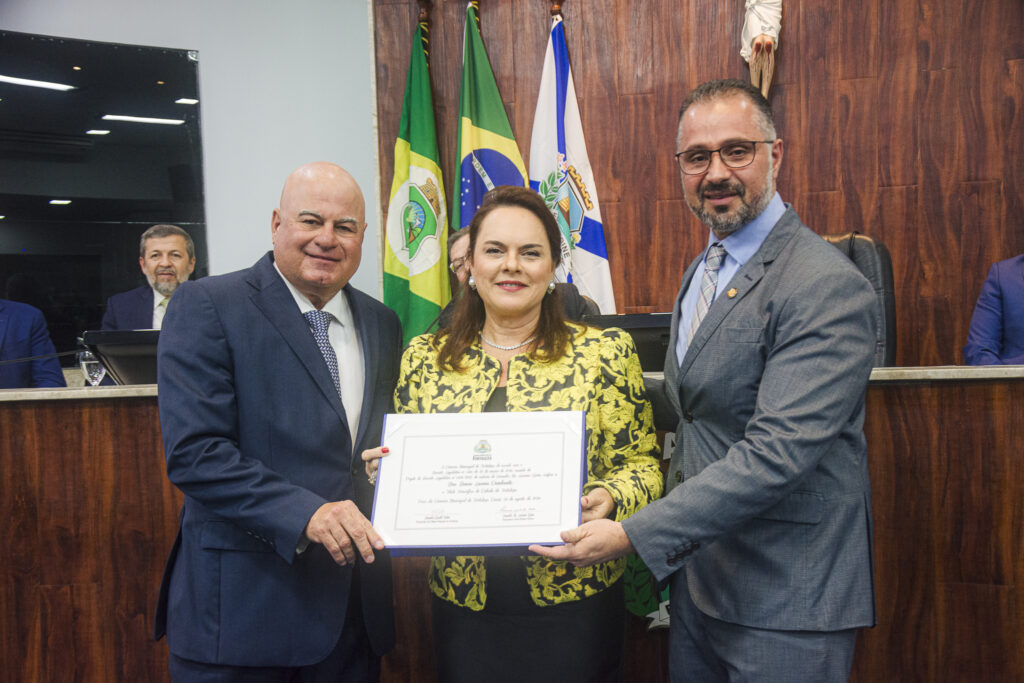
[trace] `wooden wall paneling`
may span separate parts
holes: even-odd
[[[669,632],[667,628],[647,630],[648,619],[629,614],[627,618],[626,630],[627,646],[623,664],[623,681],[636,682],[646,682],[669,681],[668,663],[669,649]]]
[[[937,537],[937,569],[940,573],[940,594],[936,603],[946,608],[938,622],[940,629],[937,645],[943,662],[966,680],[1004,680],[1019,679],[1023,661],[1018,630],[1022,625],[1020,613],[1016,611],[1021,552],[1020,501],[1024,491],[1019,449],[1002,448],[996,444],[1020,444],[1022,434],[1009,403],[1011,395],[1002,388],[979,394],[970,384],[949,390],[950,403],[960,406],[961,419],[976,428],[943,430],[948,440],[943,450],[934,452],[934,496],[936,508],[935,528],[949,530]]]
[[[624,196],[623,187],[631,187],[636,179],[625,175],[629,170],[621,155],[621,149],[631,141],[634,148],[646,146],[647,142],[643,138],[630,140],[625,140],[625,134],[620,127],[621,116],[617,98],[607,99],[602,95],[594,93],[588,95],[580,101],[580,114],[586,140],[588,155],[590,160],[603,217],[604,207],[607,203],[631,200],[633,195]],[[606,233],[613,228],[605,219],[604,228]]]
[[[1024,149],[1024,126],[1018,126],[1024,104],[1024,4],[1017,0],[986,0],[979,7],[952,0],[914,2],[795,0],[785,6],[779,54],[771,99],[787,150],[779,181],[780,192],[820,229],[860,228],[874,237],[884,233],[895,263],[904,265],[899,325],[900,362],[915,365],[958,361],[975,295],[987,272],[989,255],[969,252],[980,243],[1003,259],[1023,251],[1024,173],[1008,151]],[[565,5],[567,37],[588,146],[601,202],[644,202],[653,189],[655,199],[673,201],[681,197],[672,158],[676,110],[687,91],[701,81],[722,77],[749,79],[749,70],[738,53],[743,4],[656,0],[646,3],[570,2]],[[550,3],[543,1],[485,0],[481,10],[486,44],[522,151],[527,155]],[[415,1],[376,3],[378,81],[381,119],[382,196],[389,195],[393,146],[408,59],[408,42],[417,10]],[[464,1],[438,0],[434,13],[432,72],[443,170],[450,196],[453,178]],[[959,221],[978,199],[964,181],[1002,181],[999,212],[984,211],[984,223],[970,228],[977,235],[968,237]],[[911,216],[890,202],[902,194],[886,188],[909,187],[920,208]],[[841,204],[815,202],[808,210],[798,204],[807,192],[842,192]],[[632,100],[638,93],[650,97],[650,110],[638,108]],[[654,149],[651,159],[622,162],[623,154],[647,154]],[[644,253],[644,245],[623,245],[624,253]],[[654,306],[656,302],[630,298],[630,306]],[[613,281],[627,264],[612,264]],[[653,225],[652,231],[672,230],[674,226]],[[385,25],[403,23],[389,34]]]
[[[616,213],[609,215],[605,235],[612,272],[633,271],[626,277],[613,280],[617,309],[646,304],[645,295],[652,283],[646,279],[653,275],[648,269],[631,267],[649,262],[649,242],[641,237],[654,229],[655,196],[654,187],[643,185],[642,180],[652,177],[657,148],[646,143],[654,130],[653,95],[622,95],[616,104],[620,117],[620,127],[614,139],[614,173],[634,188],[634,193],[622,198]],[[637,283],[637,276],[645,278]]]
[[[5,628],[0,631],[0,660],[10,680],[42,680],[42,673],[39,669],[41,645],[41,615],[38,589],[41,555],[31,552],[5,552],[0,567],[0,616],[5,624],[20,624],[21,628]],[[0,526],[0,547],[28,549],[36,546],[39,505],[34,493],[39,487],[38,448],[38,431],[29,423],[21,422],[22,416],[0,410],[0,437],[6,446],[0,449],[0,504],[3,510],[3,522]]]
[[[801,115],[804,124],[801,130],[808,154],[802,156],[800,169],[801,187],[813,192],[837,190],[839,186],[839,145],[837,123],[837,76],[839,68],[838,52],[834,48],[840,44],[838,27],[839,5],[832,0],[801,0],[795,33],[801,47],[802,55],[799,72],[799,79],[802,86]]]
[[[925,305],[914,324],[921,343],[920,363],[927,365],[951,364],[955,362],[955,348],[965,336],[964,331],[950,324],[958,320],[957,311],[960,295],[953,289],[960,287],[961,275],[957,268],[950,268],[949,264],[962,264],[960,244],[961,231],[958,189],[963,167],[964,151],[957,135],[959,112],[957,93],[959,72],[954,70],[920,71],[921,107],[918,113],[918,139],[920,155],[920,187],[917,249],[923,266],[920,280],[916,284],[917,293]]]
[[[1003,207],[1005,203],[1002,192],[1003,184],[999,179],[979,182],[966,182],[961,184],[960,223],[962,227],[960,272],[961,278],[957,328],[963,331],[959,346],[955,349],[957,363],[963,362],[962,348],[965,343],[973,310],[985,276],[991,264],[1006,257],[1007,238],[1003,220]],[[993,227],[990,232],[983,234],[976,227],[985,225]],[[950,264],[949,269],[955,273],[958,267]]]
[[[650,132],[648,138],[641,143],[655,150],[654,164],[648,184],[653,186],[657,200],[674,200],[682,197],[679,167],[674,157],[678,127],[678,112],[687,94],[696,84],[694,51],[686,48],[705,38],[691,18],[694,10],[691,2],[680,2],[678,12],[671,12],[655,21],[653,38],[655,46],[654,67],[656,79],[653,104],[654,109],[653,128]],[[667,226],[671,230],[678,226]]]
[[[1001,220],[1004,232],[995,242],[1003,245],[1002,258],[1008,258],[1016,254],[1024,253],[1024,190],[1024,164],[1018,160],[1024,159],[1024,59],[1007,60],[1007,78],[1004,82],[1004,90],[1001,96],[1000,113],[997,128],[1005,137],[1007,159],[1004,164],[1002,177],[1004,206]],[[979,232],[986,232],[985,227],[979,226]],[[1021,12],[1024,13],[1024,3],[1020,3]],[[980,292],[980,280],[978,286]]]
[[[562,7],[569,51],[578,97],[584,99],[595,96],[607,100],[617,95],[618,64],[620,53],[625,60],[625,54],[620,52],[617,36],[611,33],[611,27],[615,25],[618,5],[614,0],[597,0],[582,2],[578,0],[567,0]],[[550,4],[545,0],[537,0],[541,5]]]
[[[114,651],[119,653],[137,650],[138,634],[151,635],[153,628],[153,616],[158,586],[151,575],[124,564],[119,558],[129,557],[148,558],[149,565],[160,575],[177,533],[177,520],[181,506],[181,494],[166,480],[161,433],[158,420],[153,419],[153,405],[136,401],[122,407],[115,405],[99,406],[113,416],[113,433],[131,435],[118,439],[116,448],[110,453],[109,437],[98,437],[97,461],[107,464],[102,480],[109,483],[110,501],[103,506],[97,538],[103,539],[104,530],[119,520],[116,525],[118,532],[106,546],[102,584],[105,588],[106,599],[112,603],[119,628],[111,633]],[[166,666],[165,653],[157,648],[150,648],[133,656],[118,660],[116,678],[122,680],[145,680],[149,671]],[[138,595],[150,595],[148,602],[139,603]],[[139,491],[150,491],[152,495],[139,496]]]
[[[390,55],[384,63],[378,57],[376,70],[377,82],[377,120],[379,145],[381,224],[386,225],[386,216],[391,194],[391,186],[394,174],[394,146],[399,130],[413,34],[418,10],[415,3],[392,3],[374,3],[375,45],[376,53]]]
[[[802,120],[799,106],[801,90],[800,84],[773,85],[770,95],[777,136],[783,140],[784,147],[782,164],[776,182],[776,188],[785,202],[793,203],[798,213],[803,209],[797,204],[798,193],[804,189],[803,176],[804,159],[814,154],[816,147],[815,141],[809,139],[802,127]]]
[[[601,1],[586,3],[585,11],[581,2],[570,0],[563,7],[566,36],[589,158],[594,175],[606,233],[615,228],[609,224],[604,208],[606,204],[624,199],[623,188],[632,184],[633,178],[624,178],[618,173],[616,140],[621,134],[616,86],[618,50],[614,49],[615,41],[608,36],[607,29],[615,21],[611,2]],[[612,265],[613,277],[616,267]]]
[[[923,268],[917,247],[918,233],[917,223],[918,191],[916,186],[884,186],[879,189],[879,222],[871,234],[888,246],[893,262],[897,339],[896,365],[911,365],[920,356],[919,348],[920,338],[915,324],[923,305],[916,295],[916,287],[921,278]]]
[[[381,677],[385,681],[401,681],[405,683],[429,683],[435,680],[435,668],[432,641],[432,626],[429,602],[430,593],[427,579],[430,557],[394,557],[392,561],[394,580],[394,601],[396,612],[399,616],[396,620],[396,647],[383,659]]]
[[[977,8],[964,5],[961,23],[963,33],[973,37],[962,45],[963,56],[957,68],[962,75],[959,85],[959,121],[962,127],[957,137],[973,141],[966,145],[962,180],[972,181],[999,179],[1001,175],[1005,159],[1005,143],[999,134],[996,122],[1000,113],[997,103],[1009,74],[1007,64],[1002,58],[1002,37],[1007,33],[1006,26],[999,23],[1002,18],[999,12],[978,12]]]
[[[511,106],[512,113],[510,118],[528,172],[533,123],[539,94],[540,82],[550,27],[550,13],[538,2],[522,2],[511,5],[515,11],[502,42],[513,44],[514,54],[514,70],[509,77],[516,82],[515,99]],[[570,44],[570,65],[573,66],[573,52]]]
[[[651,229],[649,237],[651,259],[640,268],[653,271],[650,277],[652,290],[647,299],[653,312],[671,312],[676,295],[681,286],[686,267],[700,254],[707,241],[707,229],[695,218],[683,199],[658,200],[655,209],[655,223],[660,229]]]
[[[654,85],[654,44],[651,38],[654,32],[654,18],[651,3],[630,2],[615,4],[616,20],[608,33],[614,36],[618,54],[616,88],[621,95],[630,96],[652,93]]]
[[[819,234],[840,234],[846,231],[846,225],[840,220],[833,219],[834,216],[841,216],[845,203],[845,198],[839,190],[828,191],[804,192],[793,198],[793,203],[798,215],[805,224]]]
[[[905,3],[915,9],[917,16],[917,31],[916,42],[920,67],[924,70],[943,70],[957,67],[962,53],[953,37],[958,35],[964,19],[963,12],[980,10],[979,6],[970,6],[966,3],[943,0],[936,1],[920,0],[916,3]]]
[[[916,49],[916,4],[907,2],[881,2],[879,11],[881,24],[886,30],[879,32],[880,74],[878,109],[879,129],[879,144],[877,150],[882,186],[896,186],[913,185],[918,182],[918,147],[916,117],[920,107],[918,93],[918,53]],[[864,41],[872,41],[871,35],[863,34]]]
[[[937,681],[935,643],[937,639],[934,587],[938,581],[933,559],[937,552],[933,530],[935,480],[931,454],[943,452],[942,435],[931,423],[927,399],[921,395],[919,386],[869,387],[865,425],[872,494],[877,627],[860,633],[853,680]],[[908,544],[913,547],[905,552],[899,550]],[[877,678],[878,672],[885,672],[885,677]]]
[[[703,81],[721,78],[734,78],[749,81],[749,71],[740,54],[740,35],[744,18],[743,6],[739,3],[723,2],[705,2],[698,0],[691,0],[689,21],[692,27],[688,49],[693,52],[694,73],[687,75],[687,92]],[[662,0],[658,13],[663,16],[674,11],[675,3]]]
[[[878,2],[839,2],[837,22],[839,42],[831,48],[838,52],[839,70],[839,78],[845,80],[865,78],[878,79],[881,60],[881,41],[875,38],[888,31],[889,26],[883,26],[880,22],[881,9]]]
[[[0,517],[16,521],[0,538],[5,559],[0,590],[3,624],[0,664],[7,680],[166,680],[167,645],[151,641],[153,618],[162,567],[175,535],[181,498],[165,478],[155,399],[114,400],[33,402],[22,404],[0,403],[0,445],[6,481],[14,486],[0,497]]]
[[[859,78],[840,81],[838,85],[840,170],[841,191],[845,201],[841,223],[843,232],[855,230],[874,237],[878,213],[879,175],[878,166],[878,156],[872,152],[878,148],[877,91],[877,78]]]

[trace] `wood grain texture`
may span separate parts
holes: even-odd
[[[872,385],[868,390],[866,423],[874,514],[874,556],[879,626],[860,632],[852,681],[905,681],[1024,680],[1024,606],[1018,584],[1024,576],[1024,463],[1019,456],[1024,437],[1024,380]],[[0,404],[0,547],[0,680],[167,681],[167,645],[150,639],[162,564],[176,532],[181,495],[166,481],[155,398]],[[426,558],[396,558],[394,579],[398,645],[384,660],[383,681],[425,682],[434,680]],[[629,618],[624,680],[667,681],[668,638],[665,631],[648,632],[642,619]],[[659,202],[657,214],[665,220],[679,220],[682,202]],[[901,188],[893,203],[912,199],[913,191]]]
[[[163,564],[175,537],[181,497],[166,479],[155,398],[0,403],[0,497],[0,557],[0,680],[167,681],[167,651],[165,643],[152,641],[154,611]]]
[[[818,232],[860,231],[885,240],[901,274],[898,334],[899,362],[911,365],[960,363],[976,295],[992,262],[1024,252],[1024,172],[1020,160],[1024,150],[1024,2],[1013,0],[889,2],[882,0],[786,0],[771,102],[786,149],[778,190]],[[570,1],[564,4],[565,29],[599,199],[622,204],[614,212],[631,223],[621,226],[605,215],[605,228],[617,252],[611,264],[619,310],[656,310],[662,301],[671,301],[682,270],[703,245],[703,240],[686,241],[687,252],[673,255],[670,270],[646,266],[666,258],[650,253],[651,235],[698,229],[692,222],[658,223],[657,202],[682,198],[673,159],[678,106],[690,89],[707,78],[750,78],[738,50],[743,3],[664,0],[626,3],[609,0]],[[480,5],[484,37],[520,149],[527,158],[550,8],[546,0],[487,0]],[[415,0],[375,2],[382,197],[390,196],[394,142],[416,9]],[[445,184],[451,194],[461,57],[463,0],[435,1],[432,72]],[[914,187],[915,211],[885,211],[893,187]],[[837,200],[804,208],[799,202],[831,191],[841,194]],[[983,208],[973,183],[1001,183],[998,195],[986,185]]]

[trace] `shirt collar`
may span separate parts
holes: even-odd
[[[735,232],[720,240],[714,235],[713,231],[709,231],[708,245],[718,242],[725,248],[729,256],[742,266],[756,253],[771,230],[785,212],[786,208],[784,203],[776,191],[765,210],[758,216]]]
[[[353,321],[350,306],[343,290],[339,290],[320,310],[330,313],[339,323],[353,330]],[[274,267],[296,302],[300,310],[304,314],[309,311],[317,310],[306,296],[297,289],[283,274],[275,262]]]
[[[155,309],[159,307],[161,302],[166,298],[170,299],[166,297],[155,289],[151,287],[151,290],[153,294],[153,308]]]

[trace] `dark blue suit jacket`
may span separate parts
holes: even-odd
[[[349,434],[345,412],[326,365],[307,324],[268,254],[250,269],[182,284],[169,304],[158,344],[159,406],[169,479],[185,493],[179,536],[167,564],[157,612],[156,636],[166,633],[171,653],[194,661],[235,666],[303,666],[319,662],[335,647],[344,621],[352,569],[338,566],[322,546],[313,543],[301,554],[295,552],[309,518],[323,503],[353,498],[368,517],[373,496],[360,457],[361,450],[379,445],[383,415],[391,409],[401,349],[400,325],[394,312],[350,286],[345,286],[365,358],[365,391],[357,436]],[[375,562],[359,566],[366,626],[374,652],[382,655],[394,642],[389,556],[378,551]]]
[[[27,304],[0,299],[0,360],[9,360],[56,353],[55,348],[49,336],[45,320],[41,311]],[[66,387],[65,381],[57,357],[34,361],[0,365],[0,389],[48,387]]]
[[[152,324],[154,301],[153,289],[147,284],[137,288],[111,296],[107,301],[106,308],[101,324],[101,330],[121,330],[152,329]]]
[[[964,349],[965,362],[969,365],[1024,364],[1024,254],[993,264],[984,283],[973,314],[966,345]]]

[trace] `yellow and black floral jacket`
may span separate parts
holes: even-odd
[[[510,360],[507,383],[507,398],[510,411],[586,410],[588,477],[584,492],[603,486],[616,502],[615,519],[622,520],[660,496],[663,488],[651,407],[646,398],[640,365],[631,336],[616,328],[601,330],[572,325],[575,336],[563,358],[549,363],[533,361],[525,353]],[[397,413],[481,412],[500,380],[500,364],[474,344],[463,357],[464,372],[452,372],[440,369],[434,335],[422,335],[413,339],[403,355],[395,402]],[[523,557],[533,603],[542,606],[572,601],[591,596],[613,584],[623,574],[625,559],[582,568],[536,556]],[[486,576],[484,558],[479,556],[433,557],[429,578],[432,593],[445,600],[478,611],[483,609],[486,601]]]

